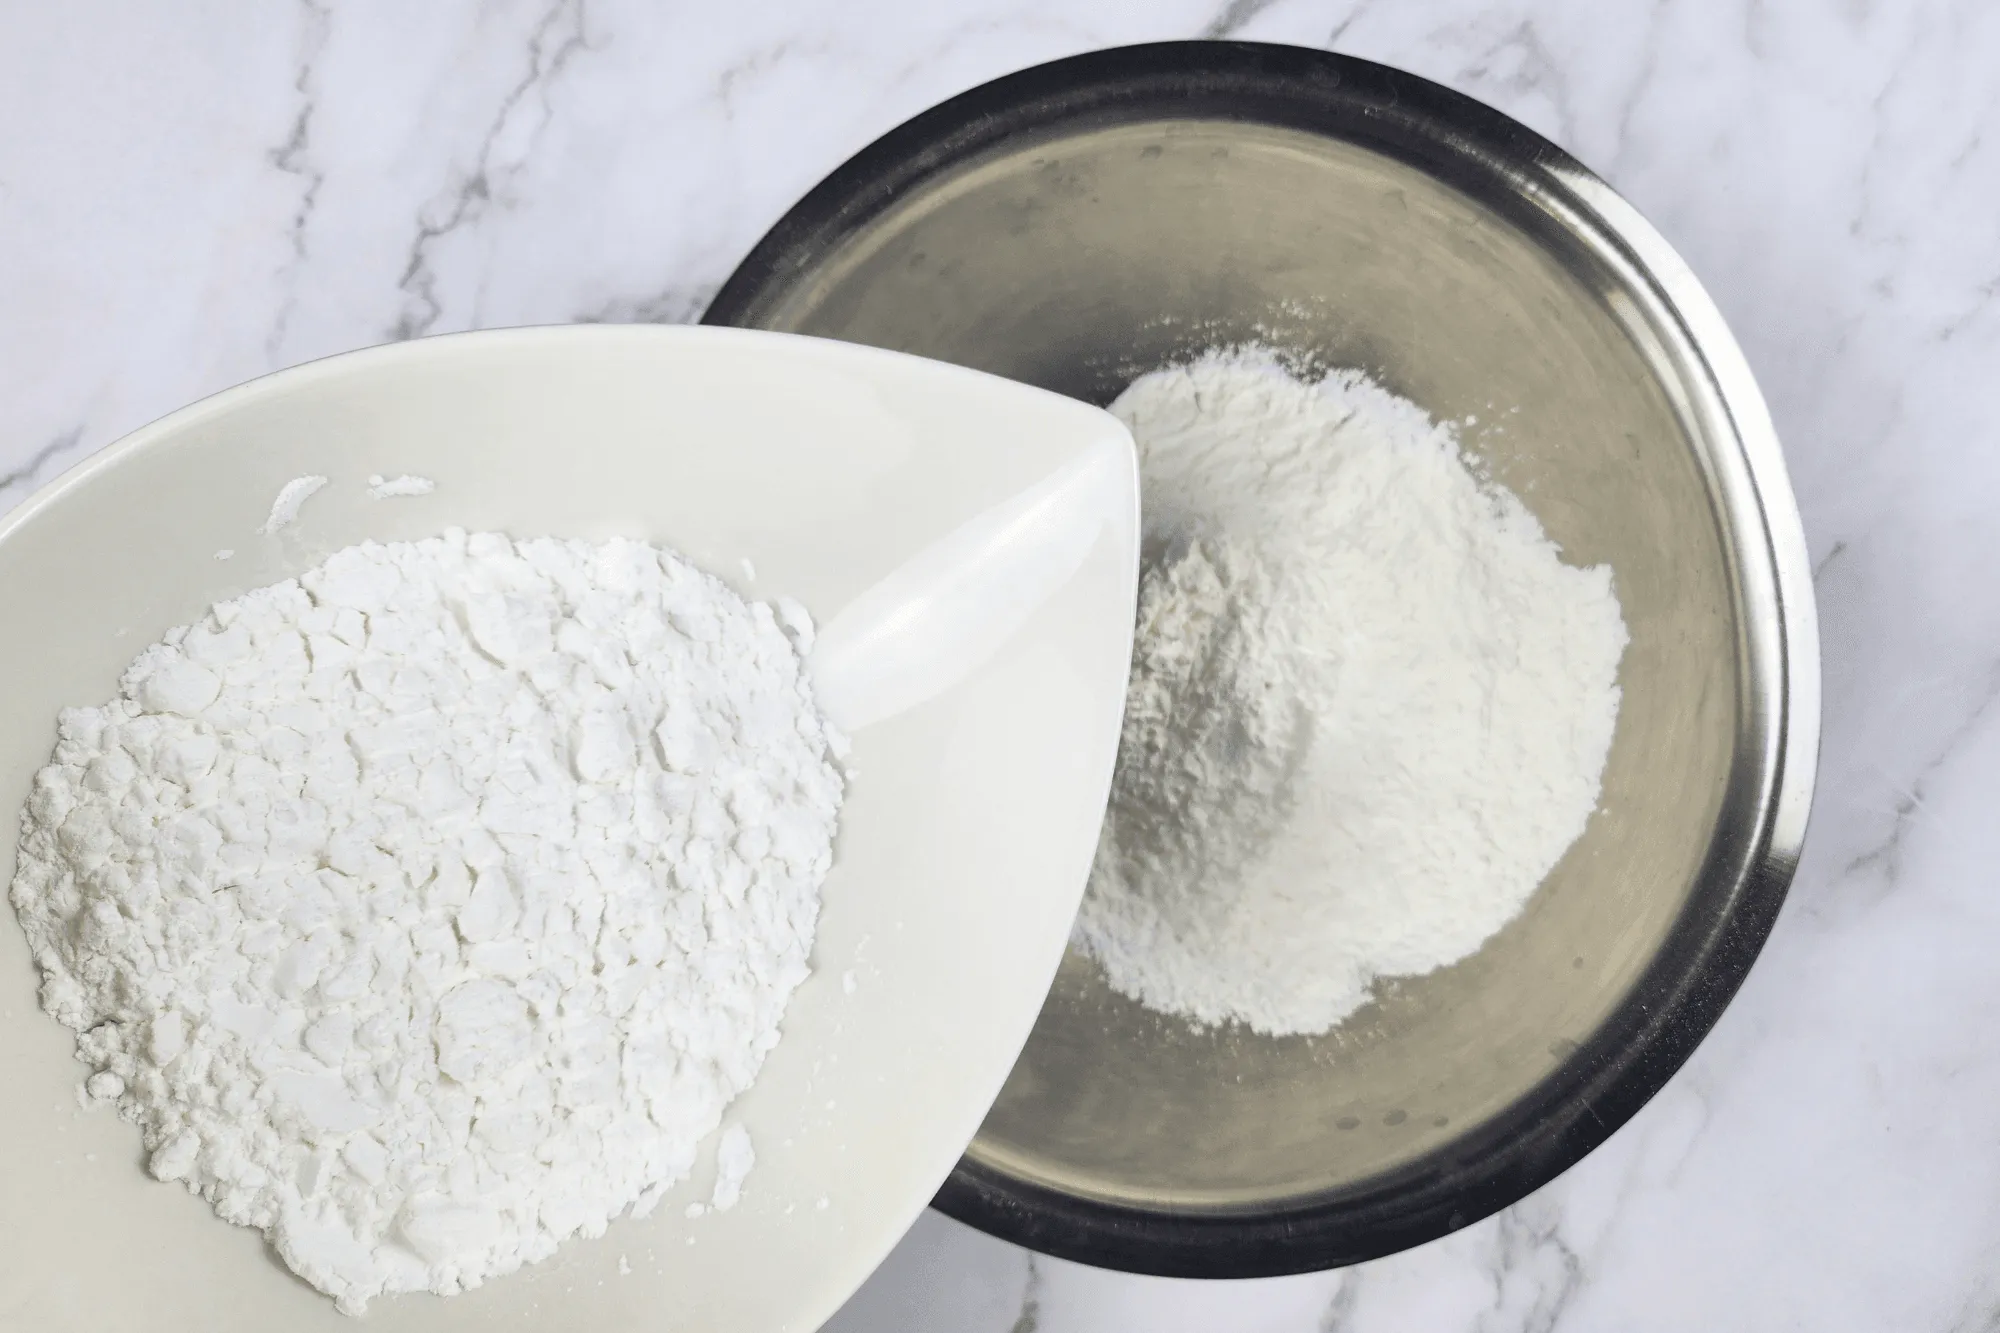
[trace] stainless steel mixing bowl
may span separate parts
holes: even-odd
[[[1360,366],[1442,418],[1467,419],[1466,445],[1527,502],[1573,562],[1611,564],[1633,640],[1622,665],[1623,704],[1598,814],[1517,920],[1462,964],[1394,984],[1334,1034],[1313,1041],[1191,1029],[1113,994],[1086,960],[1069,958],[1017,1068],[936,1206],[964,1221],[1036,1249],[1105,1266],[1192,1276],[1259,1276],[1350,1263],[1434,1238],[1520,1198],[1596,1146],[1659,1089],[1720,1015],[1768,933],[1797,859],[1812,788],[1818,721],[1818,650],[1805,547],[1778,446],[1747,366],[1714,307],[1672,249],[1606,185],[1547,142],[1488,108],[1407,74],[1317,51],[1242,44],[1181,43],[1106,51],[1037,68],[979,88],[906,123],[841,167],[775,227],[719,293],[706,319],[860,341],[955,361],[1105,403],[1136,374],[1218,343],[1262,340],[1326,366]]]

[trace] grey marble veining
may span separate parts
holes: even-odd
[[[1986,0],[998,0],[702,5],[637,0],[311,0],[251,7],[90,0],[0,13],[0,507],[9,506],[105,442],[187,401],[253,375],[345,348],[431,332],[528,322],[691,319],[754,238],[826,170],[878,133],[940,98],[1012,68],[1104,44],[1201,35],[1293,41],[1392,62],[1489,101],[1569,147],[1626,193],[1688,257],[1745,343],[1783,436],[1816,561],[1828,689],[1821,794],[1801,878],[1765,956],[1711,1040],[1651,1106],[1588,1161],[1519,1206],[1431,1246],[1346,1272],[1240,1284],[1179,1283],[1103,1273],[1025,1254],[928,1215],[830,1327],[838,1333],[1402,1333],[1785,1329],[1978,1333],[2000,1325],[2000,979],[1999,820],[2000,560],[2000,8]]]

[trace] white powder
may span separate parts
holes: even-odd
[[[1470,955],[1519,911],[1595,809],[1618,706],[1617,667],[1627,640],[1609,569],[1570,567],[1516,497],[1468,471],[1451,429],[1352,371],[1301,384],[1265,353],[1241,350],[1142,377],[1112,406],[1139,441],[1145,516],[1145,560],[1131,685],[1112,799],[1075,937],[1121,993],[1204,1024],[1236,1021],[1270,1035],[1325,1032],[1361,1005],[1377,976],[1422,974]]]
[[[454,532],[418,543],[350,547],[306,574],[221,605],[139,656],[111,704],[63,713],[55,757],[33,784],[12,898],[43,974],[43,1005],[80,1036],[89,1092],[141,1127],[152,1173],[202,1194],[227,1221],[262,1229],[288,1265],[353,1313],[381,1292],[454,1292],[548,1255],[566,1236],[599,1234],[619,1213],[652,1209],[757,1072],[807,964],[842,791],[827,730],[807,692],[798,643],[775,616],[674,556],[637,542],[520,541]],[[716,1205],[731,1202],[753,1157],[740,1129],[722,1138]]]
[[[371,475],[368,480],[368,494],[373,498],[415,497],[431,494],[437,485],[433,479],[419,475],[408,474],[389,478],[379,475]]]
[[[725,1211],[733,1207],[740,1199],[743,1185],[755,1163],[754,1147],[747,1131],[741,1124],[731,1124],[724,1129],[717,1148],[717,1176],[713,1186],[710,1206],[717,1211]]]
[[[258,530],[262,535],[272,535],[296,521],[305,502],[328,483],[328,477],[321,475],[309,475],[296,478],[286,483],[275,497],[266,521]]]

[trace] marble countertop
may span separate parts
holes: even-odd
[[[857,147],[931,102],[1016,67],[1106,44],[1220,34],[1324,46],[1406,67],[1492,103],[1574,150],[1649,214],[1710,286],[1758,372],[1785,442],[1815,561],[1824,643],[1827,722],[1819,799],[1804,866],[1770,946],[1719,1028],[1663,1094],[1594,1156],[1519,1206],[1428,1247],[1348,1271],[1231,1285],[1134,1278],[1035,1257],[928,1214],[829,1328],[840,1333],[1548,1333],[1779,1329],[1985,1333],[2000,1325],[2000,996],[2000,817],[2000,596],[2000,298],[2000,5],[1981,0],[869,0],[720,6],[650,0],[299,0],[291,5],[72,0],[0,12],[0,509],[113,438],[196,397],[269,370],[354,346],[451,329],[576,320],[692,319],[742,253],[796,196]]]

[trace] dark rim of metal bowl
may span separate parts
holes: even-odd
[[[941,1212],[1000,1238],[1062,1258],[1134,1272],[1187,1277],[1257,1277],[1312,1271],[1365,1261],[1444,1236],[1520,1200],[1585,1156],[1637,1112],[1690,1056],[1742,983],[1775,921],[1794,870],[1811,790],[1817,725],[1815,656],[1796,608],[1785,613],[1784,678],[1775,684],[1778,746],[1756,847],[1731,849],[1741,871],[1720,883],[1700,882],[1655,958],[1611,1016],[1559,1068],[1509,1108],[1415,1161],[1295,1207],[1255,1215],[1153,1212],[1057,1193],[963,1159],[933,1202]],[[1110,49],[1045,64],[987,83],[918,115],[858,152],[797,203],[742,261],[706,310],[703,323],[761,328],[794,285],[847,239],[897,202],[1005,143],[1078,125],[1165,119],[1234,120],[1299,129],[1378,149],[1449,181],[1501,172],[1561,193],[1587,185],[1597,203],[1617,196],[1554,145],[1491,108],[1412,74],[1312,49],[1238,42],[1174,42]],[[1720,363],[1734,372],[1722,386],[1741,438],[1769,430],[1739,353],[1713,311],[1680,311],[1687,339],[1714,372]],[[1665,242],[1598,215],[1592,221],[1654,282],[1675,275],[1667,303],[1707,302]],[[1772,438],[1758,480],[1766,507],[1791,505]],[[1779,532],[1766,545],[1784,599],[1802,595]]]

